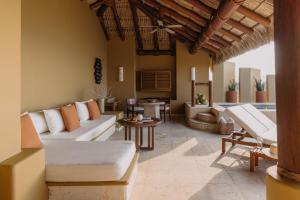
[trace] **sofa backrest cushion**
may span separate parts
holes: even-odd
[[[49,129],[47,125],[47,123],[43,112],[41,111],[39,112],[37,112],[29,113],[30,116],[36,130],[38,134],[39,134],[49,131]]]
[[[70,132],[80,127],[80,124],[76,109],[75,105],[71,105],[69,106],[65,106],[61,107],[61,113],[64,123],[66,130]]]
[[[80,121],[83,122],[81,121],[85,121],[89,120],[90,117],[89,112],[87,105],[87,102],[75,102],[75,104],[77,111],[78,116]]]
[[[96,101],[90,101],[87,103],[90,116],[90,119],[93,120],[100,118],[101,114],[100,113],[100,111]]]
[[[21,116],[21,148],[38,148],[42,147],[42,144],[38,134],[35,129],[34,125],[29,114],[25,114]]]
[[[64,122],[63,121],[60,111],[60,109],[51,109],[47,110],[44,110],[44,113],[47,124],[50,132],[54,134],[55,133],[61,132],[61,131],[65,130]]]

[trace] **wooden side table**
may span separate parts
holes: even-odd
[[[156,118],[152,120],[154,121],[148,122],[131,122],[124,120],[119,120],[118,122],[125,127],[125,140],[131,140],[131,133],[132,133],[131,129],[134,128],[135,130],[135,142],[137,151],[142,150],[154,150],[154,128],[161,123],[161,120]],[[143,129],[146,128],[147,128],[148,132],[148,142],[147,146],[143,146]]]
[[[255,167],[259,165],[259,158],[262,158],[266,160],[270,160],[277,161],[277,155],[273,154],[270,153],[270,149],[269,148],[265,148],[255,147],[251,150],[250,151],[250,172],[254,172]]]
[[[105,103],[105,110],[110,111],[117,111],[118,109],[118,108],[120,101],[115,101],[110,103],[106,102]]]

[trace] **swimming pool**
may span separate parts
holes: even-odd
[[[276,110],[276,103],[249,103],[251,104],[255,107],[260,110]],[[247,103],[215,103],[219,106],[226,108],[233,106],[245,104]]]

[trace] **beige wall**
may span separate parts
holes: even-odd
[[[0,34],[0,87],[1,94],[0,103],[0,112],[1,114],[0,119],[1,123],[0,130],[0,162],[17,153],[20,151],[20,123],[19,119],[20,109],[20,73],[21,69],[20,62],[21,38],[21,0],[11,0],[9,1],[1,2],[0,11],[0,25],[1,29]]]
[[[88,5],[80,1],[68,0],[26,0],[22,2],[22,111],[29,111],[42,109],[68,103],[74,101],[87,99],[94,96],[94,87],[93,66],[96,57],[101,57],[104,70],[103,80],[101,86],[104,90],[106,86],[107,44],[96,16],[89,8]]]
[[[173,96],[171,97],[176,98],[176,79],[175,81],[176,75],[176,57],[174,56],[165,55],[155,56],[148,55],[146,56],[137,56],[136,59],[136,69],[137,71],[148,70],[170,70],[172,74],[172,92],[147,92],[137,91],[137,97],[139,98],[152,97],[168,97]]]
[[[177,96],[177,100],[172,102],[172,106],[173,112],[184,114],[184,103],[191,100],[191,67],[194,66],[196,67],[196,82],[207,82],[209,77],[209,68],[210,60],[208,54],[203,51],[199,50],[197,54],[190,54],[187,48],[187,46],[177,41],[176,46],[176,82]],[[198,86],[196,92],[200,92],[205,94],[208,99],[208,87],[202,86]]]
[[[223,62],[225,63],[221,63],[214,66],[213,73],[213,88],[214,102],[226,102],[226,93],[228,90],[228,86],[231,80],[235,79],[235,63],[227,62]]]
[[[276,92],[275,79],[275,75],[267,75],[266,80],[267,92],[268,102],[276,102]]]
[[[259,80],[261,77],[260,71],[259,69],[251,68],[240,68],[239,71],[239,86],[240,102],[256,102],[256,96],[255,79]]]
[[[45,153],[43,149],[26,149],[1,163],[0,164],[0,200],[44,200],[48,199],[48,192],[47,187],[45,181]]]
[[[135,73],[136,67],[136,52],[135,39],[132,37],[127,37],[125,41],[122,41],[119,37],[115,37],[108,42],[108,88],[112,88],[112,96],[113,96],[122,101],[123,106],[125,106],[125,102],[126,98],[132,97],[136,97],[136,81],[135,77],[136,77]],[[120,66],[124,66],[124,82],[118,82],[118,69]]]
[[[108,42],[108,88],[113,87],[111,95],[121,100],[124,107],[126,98],[137,96],[136,91],[136,69],[144,69],[156,65],[161,68],[170,64],[168,63],[175,63],[176,67],[176,76],[174,77],[176,81],[176,100],[172,100],[172,105],[173,113],[184,114],[184,103],[191,100],[191,84],[190,69],[193,65],[197,67],[197,81],[202,82],[208,82],[208,69],[210,61],[208,56],[205,52],[201,51],[193,55],[189,53],[186,45],[179,42],[177,42],[176,55],[173,62],[171,58],[150,56],[143,58],[136,56],[136,47],[134,38],[128,38],[124,41],[121,41],[117,36]],[[124,82],[118,82],[118,67],[124,65]],[[204,86],[205,87],[197,87],[197,92],[201,92],[208,96],[208,88]]]

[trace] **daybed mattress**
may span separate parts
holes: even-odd
[[[44,143],[46,158],[46,181],[53,182],[67,182],[100,181],[118,181],[124,176],[134,157],[136,151],[134,143],[129,141],[108,141],[102,142],[76,141],[47,141]]]
[[[97,137],[98,136],[110,127],[114,125],[116,121],[116,116],[114,115],[102,115],[99,119],[95,120],[90,120],[82,122],[80,122],[81,127],[71,132],[70,132],[65,131],[53,134],[49,132],[47,132],[40,134],[42,140],[62,140],[60,139],[66,140],[85,141],[89,141]]]
[[[244,104],[246,105],[234,106],[230,107],[226,109],[226,113],[231,117],[242,127],[253,137],[256,138],[260,137],[263,138],[263,143],[270,145],[270,144],[278,142],[277,141],[277,127],[275,123],[262,113],[250,104]]]

